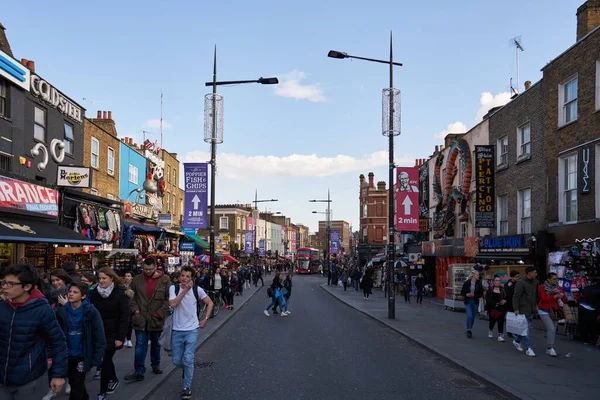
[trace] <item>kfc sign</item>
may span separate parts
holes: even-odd
[[[419,231],[419,169],[415,167],[401,167],[396,169],[397,178],[396,193],[396,231]]]

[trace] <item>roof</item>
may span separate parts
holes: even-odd
[[[580,44],[581,43],[592,35],[596,33],[600,32],[600,25],[599,25],[583,37],[580,39],[574,44],[560,54],[549,62],[542,68],[541,69],[542,72],[552,64],[564,55],[565,55]]]

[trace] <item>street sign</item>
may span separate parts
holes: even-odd
[[[208,177],[207,175],[208,163],[184,163],[184,188],[185,192],[184,215],[184,227],[189,228],[207,228],[207,211]]]
[[[224,235],[220,238],[222,238],[222,242],[225,242],[226,243],[230,242],[230,238],[231,239],[229,235]]]
[[[396,199],[396,231],[419,231],[419,169],[415,167],[400,167],[396,169],[397,180]]]
[[[166,214],[158,214],[158,225],[161,226],[168,226],[172,225],[172,214],[168,213],[164,213]]]

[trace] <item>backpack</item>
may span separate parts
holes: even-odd
[[[195,283],[192,288],[194,296],[196,300],[196,304],[197,312],[196,312],[198,320],[200,320],[202,308],[201,305],[202,302],[200,301],[199,296],[197,292],[198,287]],[[174,285],[175,287],[175,295],[178,296],[180,289],[180,285],[179,283]]]
[[[267,293],[268,297],[272,297],[274,296],[274,292],[272,287],[268,287],[267,289]]]

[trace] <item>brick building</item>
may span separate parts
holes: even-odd
[[[340,220],[331,220],[331,231],[337,230],[339,232],[340,242],[340,247],[344,253],[349,254],[350,246],[350,223],[346,221]],[[326,240],[327,232],[327,221],[319,221],[319,226],[318,235],[324,238],[323,243],[324,244],[328,241]]]
[[[172,216],[173,225],[180,226],[182,225],[182,221],[181,204],[183,200],[180,193],[179,186],[179,178],[180,164],[176,153],[170,153],[163,149],[161,152],[165,164],[164,168],[165,192],[163,199],[163,208],[162,213],[170,213]]]
[[[91,167],[93,172],[92,189],[84,189],[85,192],[109,199],[113,199],[118,200],[120,196],[119,166],[120,154],[120,141],[117,137],[117,132],[115,122],[112,118],[112,111],[98,111],[96,118],[84,118],[83,151],[83,165],[87,167]]]
[[[374,175],[371,171],[368,175],[368,182],[366,182],[363,174],[359,175],[360,183],[359,202],[360,206],[359,213],[359,233],[360,237],[359,242],[359,261],[361,266],[370,260],[377,253],[387,245],[388,235],[388,192],[386,188],[386,183],[382,181],[378,182],[376,188],[374,182]]]
[[[578,239],[600,237],[600,225],[597,221],[600,217],[600,140],[600,0],[589,0],[577,10],[577,30],[576,43],[546,65],[543,69],[543,95],[547,101],[545,125],[547,177],[548,183],[548,196],[547,219],[549,231],[554,234],[557,246],[568,246]]]

